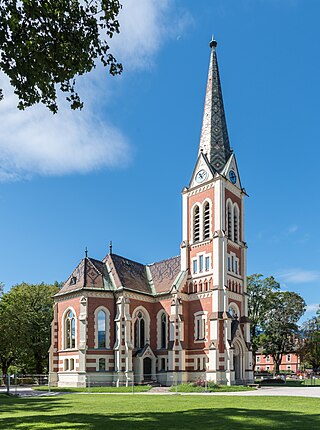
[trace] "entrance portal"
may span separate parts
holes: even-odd
[[[143,368],[144,380],[151,380],[152,374],[152,366],[151,368],[152,363],[151,358],[147,357],[143,359]]]
[[[242,371],[243,373],[242,367],[242,363],[243,357],[241,345],[236,341],[234,344],[234,348],[233,363],[235,375],[235,380],[236,382],[240,382],[243,378],[243,376]]]

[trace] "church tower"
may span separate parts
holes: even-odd
[[[189,186],[182,191],[183,209],[183,238],[181,246],[181,270],[189,273],[183,292],[188,295],[189,326],[195,329],[190,330],[186,362],[196,363],[194,357],[206,360],[206,366],[200,363],[200,368],[206,368],[206,379],[229,384],[248,382],[253,379],[246,283],[246,253],[247,247],[244,235],[244,199],[246,194],[241,182],[235,155],[230,147],[225,114],[216,52],[217,42],[213,39],[210,43],[211,50],[202,126],[198,156]],[[198,370],[196,364],[192,370]]]

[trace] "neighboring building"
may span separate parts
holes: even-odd
[[[300,366],[301,364],[299,354],[292,352],[287,354],[283,355],[280,366],[280,371],[286,371],[296,373],[300,370]],[[263,355],[262,350],[258,350],[256,357],[256,361],[255,372],[262,372],[266,371],[273,372],[274,370],[274,364],[272,356],[268,355]]]
[[[216,41],[212,40],[210,44],[211,52],[201,136],[198,155],[189,185],[182,192],[182,205],[183,209],[181,255],[148,265],[144,265],[111,252],[101,261],[85,256],[55,297],[54,318],[52,325],[52,345],[50,349],[50,364],[51,380],[59,385],[84,385],[86,376],[90,375],[91,381],[100,381],[107,375],[117,384],[134,379],[137,384],[152,379],[165,384],[171,384],[175,373],[180,381],[194,380],[201,377],[224,384],[251,382],[253,378],[246,287],[246,245],[244,237],[244,200],[246,193],[242,187],[235,156],[230,148],[223,103],[216,53]]]

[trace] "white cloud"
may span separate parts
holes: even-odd
[[[154,53],[158,51],[169,38],[179,38],[185,27],[192,23],[192,17],[185,9],[173,10],[175,0],[122,0],[123,7],[119,15],[120,29],[120,34],[110,41],[110,45],[118,61],[125,61],[125,68],[136,69],[143,69],[152,65]]]
[[[42,105],[32,107],[22,112],[16,108],[17,102],[5,76],[0,74],[0,87],[4,89],[5,99],[0,104],[1,127],[0,144],[0,181],[15,180],[36,175],[60,175],[72,173],[84,173],[104,167],[123,166],[130,160],[132,152],[124,131],[119,130],[107,121],[107,113],[101,114],[101,108],[115,91],[116,85],[110,84],[115,78],[105,78],[106,71],[99,68],[96,72],[79,79],[79,91],[86,104],[82,112],[73,112],[64,102],[60,102],[58,115],[53,115]],[[166,0],[124,0],[120,17],[121,33],[112,40],[111,48],[118,60],[124,63],[126,71],[148,68],[152,63],[154,57],[164,42],[181,31],[188,23],[187,14],[174,10],[174,1]],[[121,79],[127,78],[125,72]],[[172,33],[173,23],[175,28]]]
[[[278,274],[277,277],[285,282],[290,283],[304,283],[313,282],[319,280],[320,280],[320,271],[306,270],[295,269],[291,269],[291,270],[284,271]]]
[[[306,307],[306,312],[316,312],[319,308],[319,304],[315,304],[316,303],[312,304],[308,304]]]

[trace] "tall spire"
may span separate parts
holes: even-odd
[[[217,42],[212,35],[212,39],[210,42],[211,53],[205,101],[202,128],[200,140],[199,153],[202,152],[207,156],[209,162],[215,171],[221,172],[232,152],[230,148],[223,102],[222,94],[216,51]]]

